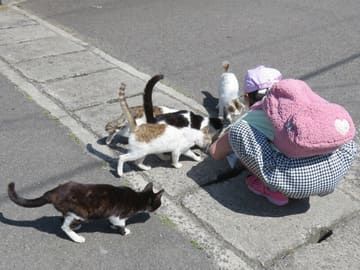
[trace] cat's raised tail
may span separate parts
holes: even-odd
[[[228,72],[230,65],[229,61],[226,60],[222,62],[222,67],[223,67],[225,72]]]
[[[42,196],[38,198],[32,199],[26,199],[18,196],[15,190],[15,185],[13,182],[8,185],[8,195],[11,200],[16,204],[20,206],[31,208],[38,207],[40,207],[46,204],[50,203],[46,197],[46,193]]]
[[[152,95],[153,89],[156,83],[164,78],[165,77],[161,74],[157,74],[159,75],[154,75],[147,83],[144,90],[143,102],[145,115],[146,117],[146,122],[149,123],[156,123],[156,120],[154,116],[153,111]]]
[[[130,111],[125,95],[125,90],[126,86],[125,83],[121,83],[121,87],[120,85],[118,96],[119,94],[119,100],[122,111],[129,124],[130,128],[130,131],[133,133],[135,131],[136,127],[136,123]]]

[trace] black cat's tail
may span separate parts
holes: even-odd
[[[154,87],[157,82],[164,78],[165,77],[161,74],[160,74],[153,76],[147,83],[144,90],[143,102],[145,115],[146,117],[146,122],[149,123],[156,123],[156,120],[153,113],[152,93]]]
[[[15,190],[15,185],[14,183],[10,183],[8,186],[8,195],[11,200],[16,204],[20,206],[31,208],[38,207],[42,206],[48,203],[50,203],[49,202],[44,195],[38,198],[34,199],[28,199],[22,198],[18,196]]]

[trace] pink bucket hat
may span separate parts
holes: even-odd
[[[298,158],[310,157],[317,155],[329,154],[337,149],[342,145],[354,139],[356,130],[352,119],[348,112],[341,106],[337,104],[331,103],[321,97],[310,88],[304,81],[292,79],[286,79],[274,84],[267,94],[262,105],[264,111],[273,125],[274,129],[274,138],[273,143],[282,153],[289,157]]]
[[[281,80],[282,78],[282,74],[277,69],[271,68],[266,67],[262,65],[259,66],[253,69],[249,69],[245,77],[244,84],[244,92],[246,93],[250,93],[258,90],[272,87],[273,84]]]

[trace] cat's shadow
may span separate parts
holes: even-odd
[[[203,101],[203,105],[207,111],[209,116],[213,116],[216,117],[217,115],[217,109],[215,109],[219,101],[219,99],[213,96],[210,92],[206,91],[201,91],[204,96]]]
[[[91,154],[104,161],[109,165],[110,171],[110,172],[114,177],[119,178],[117,171],[118,158],[114,158],[103,153],[95,149],[92,145],[93,144],[87,144],[86,147],[87,151]],[[124,168],[125,173],[128,169],[127,165],[125,163]],[[115,149],[117,150],[124,151],[123,149]]]
[[[288,204],[282,207],[276,206],[269,202],[266,198],[256,195],[249,190],[244,180],[249,173],[245,170],[240,169],[236,172],[232,172],[229,167],[223,168],[224,164],[214,160],[210,157],[208,157],[193,167],[188,171],[187,176],[194,180],[205,191],[215,200],[223,206],[233,211],[234,212],[248,215],[268,217],[280,217],[299,214],[303,213],[309,210],[310,206],[309,199],[297,200],[290,199]],[[204,179],[204,173],[200,173],[209,171],[209,168],[217,168],[215,166],[222,167],[216,177],[212,179]]]
[[[86,147],[88,152],[97,157],[108,163],[108,164],[110,168],[110,173],[115,177],[119,178],[117,171],[118,158],[113,158],[95,149],[91,144],[87,144]],[[170,161],[170,155],[168,155],[168,160],[163,160],[158,157],[155,155],[149,155],[147,156],[146,156],[144,164],[149,165],[153,168],[159,167],[172,168],[173,168]],[[126,173],[132,171],[143,171],[137,167],[133,162],[129,162],[124,164],[124,173]],[[111,145],[110,148],[120,153],[124,153],[126,150],[120,146],[116,145]],[[181,156],[180,160],[193,160],[187,157]]]
[[[40,218],[33,220],[15,220],[9,219],[4,216],[2,212],[0,212],[0,222],[7,225],[19,227],[28,227],[36,229],[36,230],[50,234],[54,234],[58,237],[68,240],[70,240],[61,229],[62,221],[63,220],[61,216],[44,216]],[[83,223],[82,227],[76,232],[81,233],[87,233],[98,232],[103,233],[120,234],[115,230],[111,229],[109,223],[105,218],[100,220],[94,220],[87,223]],[[140,213],[128,219],[126,222],[127,225],[138,223],[145,223],[151,216],[147,213]]]
[[[117,144],[128,144],[128,138],[118,134],[116,134],[112,139],[111,144],[108,145],[108,147],[115,150],[119,150],[117,146]],[[106,141],[107,137],[107,136],[104,137],[97,140],[97,144],[102,145],[107,145]]]

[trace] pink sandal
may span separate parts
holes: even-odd
[[[289,201],[287,197],[280,192],[276,191],[273,191],[269,188],[259,179],[254,175],[251,175],[246,178],[246,183],[248,187],[252,192],[256,194],[264,197],[269,201],[274,204],[278,206],[282,206],[287,205]]]

